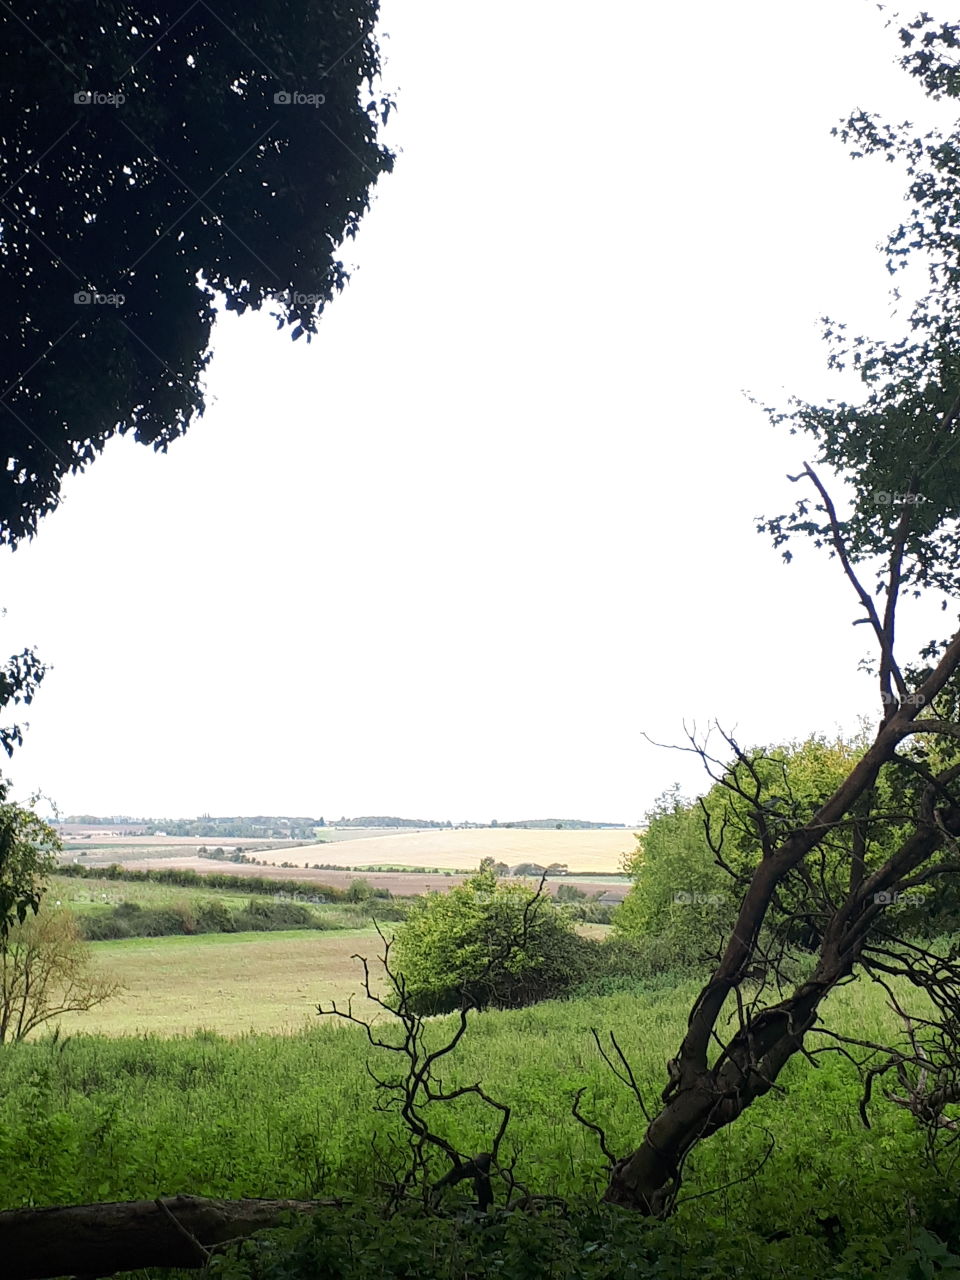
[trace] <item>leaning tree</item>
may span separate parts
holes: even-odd
[[[859,374],[865,392],[859,403],[791,401],[786,411],[766,409],[771,421],[809,438],[809,459],[792,479],[802,492],[791,512],[758,522],[789,562],[792,542],[804,534],[831,557],[852,588],[873,646],[866,667],[877,679],[879,725],[866,750],[830,796],[812,806],[789,792],[788,781],[762,752],[742,750],[729,734],[720,759],[700,740],[689,741],[729,800],[706,826],[711,849],[743,891],[736,921],[717,954],[712,974],[691,1008],[686,1035],[667,1067],[668,1081],[639,1148],[613,1163],[606,1200],[661,1217],[672,1209],[689,1152],[771,1090],[792,1057],[851,1047],[821,1023],[823,1001],[838,984],[861,973],[889,985],[896,1007],[899,979],[921,989],[935,1013],[909,1022],[910,1046],[867,1046],[889,1052],[873,1073],[895,1066],[904,1093],[898,1099],[934,1129],[956,1129],[945,1110],[960,1098],[957,1012],[960,1007],[960,947],[924,948],[907,938],[897,896],[934,893],[960,870],[960,631],[933,640],[910,661],[896,647],[897,611],[905,597],[937,597],[950,617],[960,594],[960,132],[917,135],[910,124],[894,127],[860,111],[835,131],[857,156],[881,154],[906,166],[911,212],[885,246],[891,273],[914,263],[924,271],[921,296],[909,312],[905,335],[895,342],[848,335],[844,325],[824,320],[830,367]],[[920,78],[933,100],[960,97],[960,26],[939,26],[926,13],[901,31],[904,69]],[[817,948],[799,982],[796,963],[786,964],[797,919],[816,928]],[[726,854],[749,834],[759,851],[749,872]],[[747,977],[760,969],[766,980],[756,989]],[[823,872],[843,861],[843,876]]]

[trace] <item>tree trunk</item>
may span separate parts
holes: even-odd
[[[685,1158],[696,1144],[736,1118],[771,1088],[788,1060],[802,1048],[804,1036],[816,1022],[820,1004],[837,983],[853,972],[871,922],[880,912],[874,893],[897,885],[941,848],[945,834],[960,837],[960,807],[948,806],[934,817],[933,809],[887,863],[870,877],[856,879],[845,903],[836,910],[825,931],[816,972],[789,997],[745,1020],[710,1067],[707,1054],[717,1037],[715,1028],[726,999],[738,986],[755,953],[756,943],[775,890],[785,877],[870,791],[882,766],[892,758],[899,742],[911,732],[919,705],[925,705],[960,665],[960,635],[956,636],[936,671],[921,685],[922,699],[901,709],[880,727],[874,744],[811,821],[790,836],[757,866],[720,964],[694,1004],[678,1055],[668,1063],[669,1082],[662,1095],[663,1107],[649,1125],[640,1147],[614,1165],[604,1200],[660,1218],[672,1211]]]
[[[0,1252],[5,1280],[48,1280],[52,1277],[81,1276],[88,1280],[117,1272],[152,1267],[201,1268],[208,1260],[208,1249],[280,1224],[285,1215],[313,1213],[323,1208],[340,1207],[343,1202],[336,1199],[317,1201],[246,1199],[230,1201],[182,1195],[164,1199],[36,1209],[20,1209],[0,1212]]]

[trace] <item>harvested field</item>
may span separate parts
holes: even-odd
[[[254,856],[277,865],[283,861],[336,863],[348,868],[384,868],[405,867],[463,871],[474,870],[487,855],[510,866],[522,863],[565,864],[571,873],[620,872],[623,854],[634,851],[635,841],[633,829],[559,830],[492,829],[438,829],[385,832],[381,829],[324,830],[323,843],[274,842],[268,850],[264,841],[222,839],[219,843],[230,850],[239,845],[248,849],[260,844]],[[212,838],[131,837],[84,847],[73,846],[70,852],[118,861],[164,858],[166,865],[179,865],[179,858],[191,856],[200,845],[213,846]],[[233,864],[211,860],[213,865],[227,870]]]
[[[400,866],[468,870],[476,868],[484,857],[490,856],[511,866],[521,863],[536,863],[545,866],[555,862],[565,864],[571,872],[618,872],[621,868],[623,854],[634,850],[635,838],[631,829],[567,830],[533,830],[495,828],[475,830],[433,830],[372,835],[351,839],[349,846],[341,846],[334,831],[330,833],[331,842],[323,851],[322,861],[349,863],[352,867],[389,867]],[[279,850],[260,856],[280,862]]]

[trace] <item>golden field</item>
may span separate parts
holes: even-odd
[[[476,868],[484,857],[490,856],[511,866],[526,862],[548,865],[555,862],[567,865],[569,872],[617,872],[621,870],[623,854],[632,852],[636,843],[632,829],[567,830],[495,829],[434,830],[380,834],[343,842],[332,841],[322,850],[324,862],[345,864],[353,867],[376,866],[400,866],[468,870]],[[283,861],[281,850],[256,855],[263,860]]]

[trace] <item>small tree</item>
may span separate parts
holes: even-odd
[[[56,854],[63,848],[56,832],[32,811],[14,803],[6,801],[6,784],[0,781],[0,944],[15,921],[23,922],[29,910],[38,911],[46,879],[56,866]]]
[[[0,944],[0,1043],[22,1041],[36,1028],[65,1013],[86,1011],[102,1003],[120,990],[120,983],[97,972],[92,965],[90,948],[81,940],[75,916],[66,910],[47,910],[14,925]]]
[[[353,903],[361,903],[370,900],[374,895],[374,889],[369,880],[364,877],[358,877],[352,880],[345,893],[346,901]]]
[[[538,895],[532,899],[529,884],[501,884],[491,870],[484,870],[447,893],[433,892],[416,904],[409,920],[399,927],[395,941],[397,966],[403,977],[411,1009],[424,1013],[439,1013],[462,1007],[464,1000],[477,1007],[517,1007],[557,995],[587,976],[598,944],[577,935],[567,912],[554,906],[549,898]],[[507,945],[517,936],[523,939],[522,945]]]

